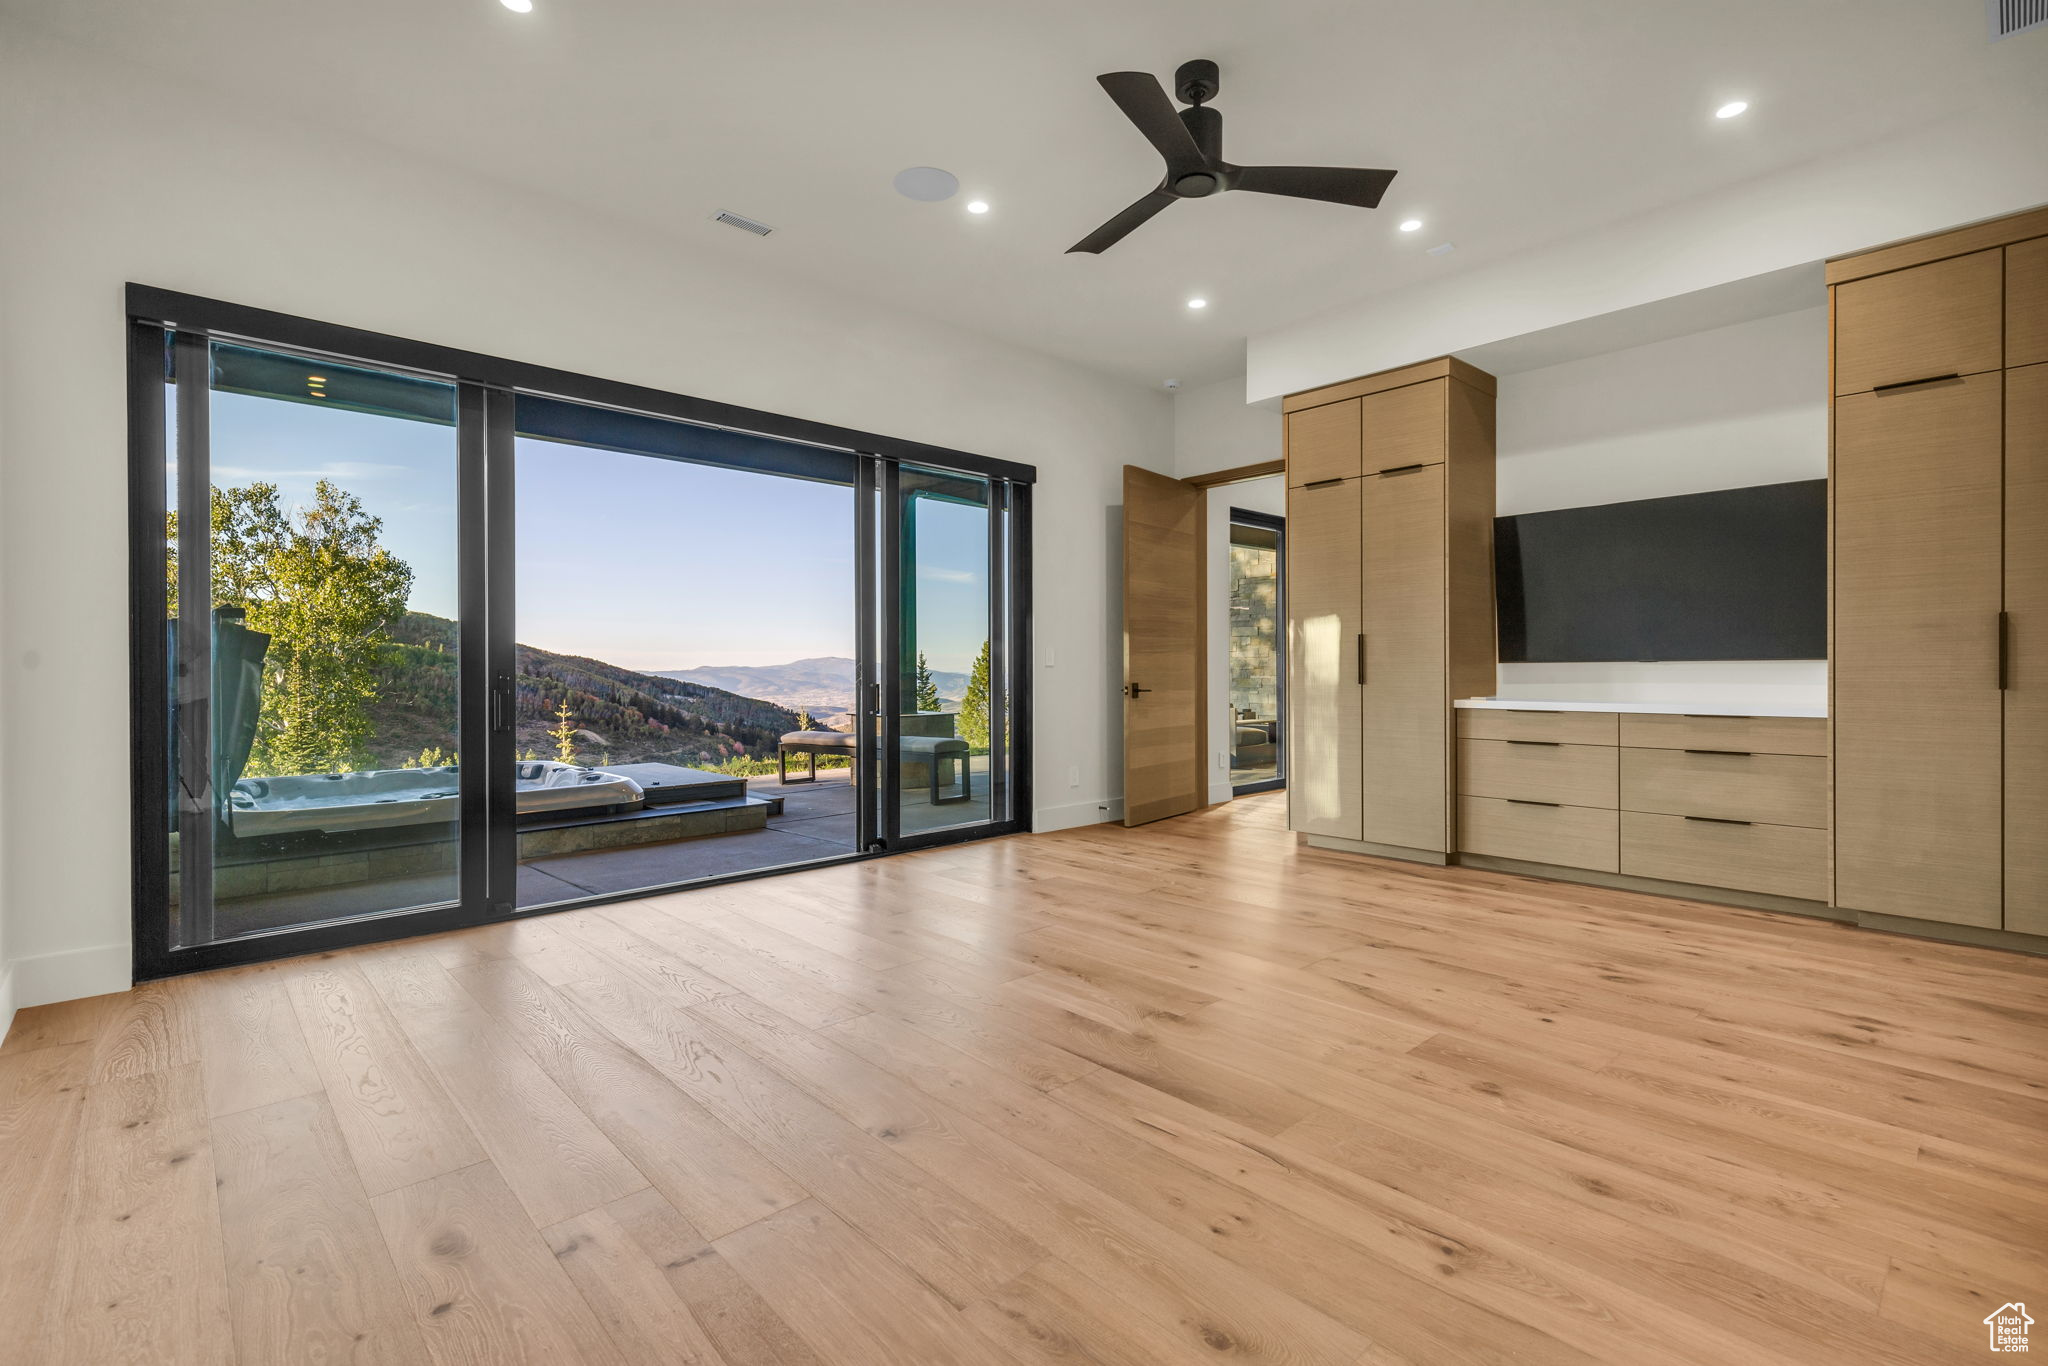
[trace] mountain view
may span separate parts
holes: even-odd
[[[654,676],[690,682],[779,704],[789,708],[805,708],[819,721],[852,712],[854,697],[855,660],[826,655],[774,666],[705,666],[691,669],[654,671]],[[934,670],[930,674],[943,702],[953,706],[964,696],[970,677],[965,673]]]
[[[778,737],[799,727],[798,715],[787,707],[687,680],[636,672],[600,661],[519,645],[515,743],[520,754],[551,758],[558,754],[559,708],[569,706],[575,760],[593,764],[659,761],[707,769],[735,759],[774,755]],[[377,767],[398,767],[438,748],[451,759],[456,750],[457,623],[437,616],[408,611],[390,627],[390,641],[378,653],[370,758]]]

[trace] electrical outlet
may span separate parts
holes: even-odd
[[[1219,770],[1228,768],[1228,756],[1226,752],[1218,751],[1215,756],[1216,762],[1216,766]]]
[[[1072,765],[1069,770],[1069,787],[1079,787],[1081,780],[1081,773],[1078,765]]]

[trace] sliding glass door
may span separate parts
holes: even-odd
[[[130,332],[137,973],[144,978],[1023,829],[1029,700],[1011,673],[1028,645],[1028,468],[902,443],[156,291],[134,290]]]

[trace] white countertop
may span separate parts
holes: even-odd
[[[1453,704],[1459,708],[1546,711],[1610,712],[1614,713],[1826,718],[1826,701],[1801,702],[1795,701],[1653,701],[1518,699],[1497,697],[1457,698]]]

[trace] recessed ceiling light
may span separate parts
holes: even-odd
[[[504,7],[514,12],[521,13],[531,12],[533,6],[532,0],[500,0]]]
[[[1191,298],[1187,301],[1187,308],[1197,310],[1206,308],[1208,305],[1206,298],[1199,297]]]
[[[1722,120],[1733,118],[1745,112],[1749,106],[1746,101],[1736,100],[1727,103],[1719,107],[1715,112],[1715,117]]]
[[[1443,256],[1455,250],[1455,243],[1445,242],[1427,249],[1425,254],[1433,256]]]
[[[1418,231],[1423,225],[1422,220],[1413,218],[1402,221],[1399,225],[1399,230],[1403,232],[1411,232]]]
[[[979,200],[969,202],[966,206],[967,211],[972,214],[984,214],[988,212],[990,207],[987,202]]]
[[[922,202],[938,202],[951,198],[958,191],[958,179],[951,173],[936,167],[916,166],[900,171],[893,179],[894,188],[903,196]]]

